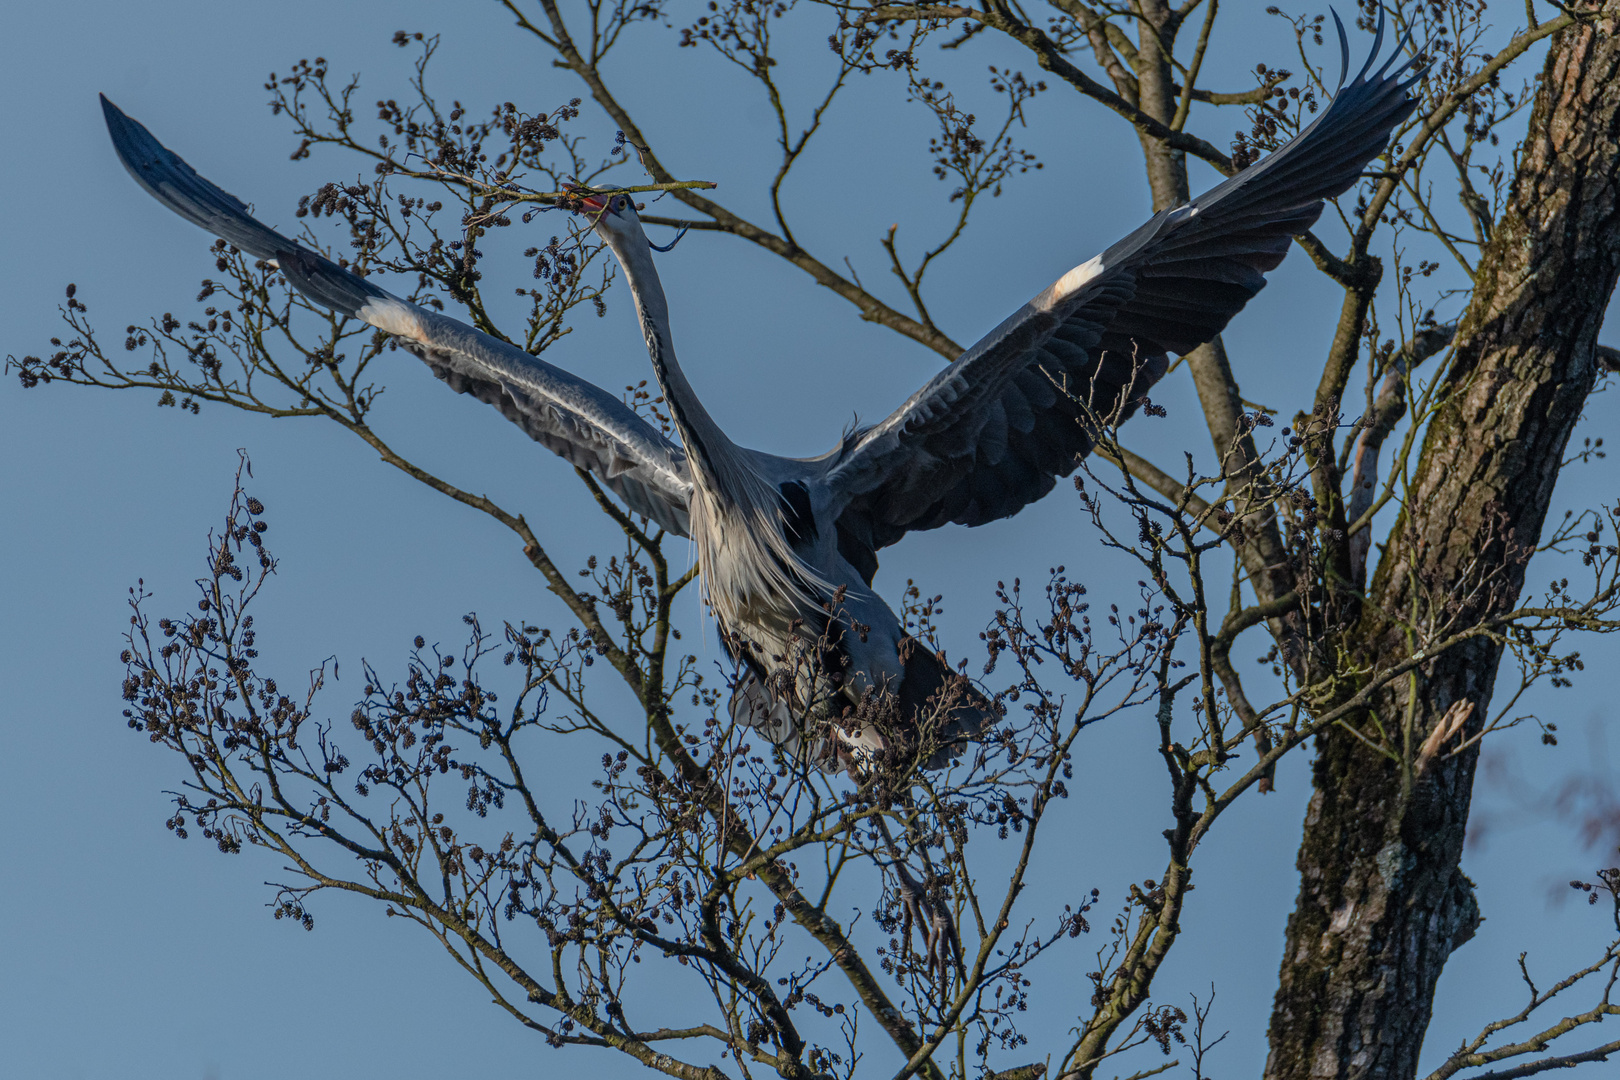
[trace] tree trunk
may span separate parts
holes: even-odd
[[[1620,41],[1615,35],[1617,2],[1608,0],[1596,25],[1574,25],[1553,38],[1511,195],[1485,253],[1445,383],[1450,395],[1426,435],[1406,508],[1391,535],[1362,614],[1344,643],[1366,662],[1386,667],[1411,654],[1412,647],[1512,609],[1523,586],[1525,562],[1540,535],[1565,448],[1595,380],[1594,346],[1620,263]],[[1418,748],[1454,703],[1473,703],[1463,738],[1481,729],[1503,650],[1490,639],[1474,638],[1399,681],[1360,726],[1364,736],[1392,747],[1396,756],[1379,754],[1349,732],[1333,731],[1319,740],[1312,795],[1298,861],[1303,882],[1289,925],[1272,1021],[1266,1076],[1272,1080],[1414,1076],[1438,978],[1450,953],[1471,937],[1480,919],[1471,884],[1459,869],[1477,751],[1439,757],[1419,775],[1412,765]]]

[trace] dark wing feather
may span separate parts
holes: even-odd
[[[874,551],[913,531],[954,523],[972,526],[1008,516],[1047,493],[1092,448],[1098,420],[1117,423],[1129,417],[1168,367],[1167,353],[1184,353],[1214,338],[1265,284],[1265,274],[1283,261],[1293,237],[1308,230],[1322,212],[1322,201],[1348,191],[1416,104],[1405,92],[1417,76],[1407,74],[1410,62],[1390,70],[1402,49],[1369,75],[1383,42],[1382,26],[1368,62],[1319,117],[1281,149],[1184,206],[1158,215],[1087,264],[1077,267],[1014,314],[927,383],[890,417],[862,434],[829,471],[828,484],[842,498],[841,533],[870,543]],[[875,556],[854,563],[875,568]]]
[[[252,218],[245,204],[204,178],[103,96],[101,100],[112,141],[124,166],[144,189],[176,213],[260,259],[274,260],[292,285],[316,303],[361,319],[389,333],[456,390],[492,405],[537,441],[576,466],[592,472],[631,509],[670,531],[686,535],[690,485],[684,453],[620,400],[584,380],[466,324],[410,304]]]

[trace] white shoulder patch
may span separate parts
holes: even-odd
[[[357,315],[366,322],[389,334],[420,341],[424,338],[423,326],[418,314],[420,309],[413,305],[393,297],[383,297],[370,300],[357,311]]]
[[[1087,283],[1101,274],[1104,268],[1101,254],[1086,262],[1073,268],[1056,281],[1045,294],[1052,304],[1072,295]]]

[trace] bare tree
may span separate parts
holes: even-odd
[[[295,692],[259,669],[250,607],[272,570],[264,507],[240,485],[211,540],[194,610],[159,619],[135,591],[124,690],[129,726],[183,757],[186,780],[169,825],[233,852],[263,847],[292,867],[275,913],[310,926],[315,893],[348,890],[425,929],[507,1012],[553,1044],[607,1047],[672,1076],[974,1076],[1087,1078],[1132,1048],[1185,1049],[1195,1076],[1204,1075],[1206,1001],[1187,1012],[1149,997],[1180,934],[1200,844],[1236,799],[1267,789],[1278,760],[1315,745],[1314,790],[1270,1032],[1270,1077],[1414,1077],[1440,971],[1481,917],[1459,862],[1480,744],[1510,726],[1525,689],[1579,667],[1579,637],[1620,629],[1620,506],[1597,506],[1547,527],[1548,503],[1588,396],[1615,358],[1595,341],[1620,268],[1620,4],[1606,0],[1492,9],[1475,0],[1431,0],[1387,12],[1431,63],[1419,106],[1373,174],[1337,207],[1343,235],[1301,235],[1299,246],[1345,297],[1315,395],[1280,429],[1218,339],[1186,355],[1219,469],[1162,468],[1133,453],[1110,423],[1075,487],[1101,541],[1141,564],[1138,587],[1092,612],[1087,586],[1058,569],[1036,600],[1004,586],[979,673],[1006,720],[978,750],[939,774],[896,758],[830,777],[729,722],[722,683],[683,650],[672,604],[692,577],[671,572],[661,534],[580,475],[624,540],[573,574],[556,564],[528,520],[396,453],[372,422],[383,336],[309,307],[278,275],[221,243],[191,319],[166,314],[107,348],[71,285],[53,354],[10,361],[24,382],[152,390],[163,404],[326,419],[353,431],[391,465],[508,528],[574,620],[565,627],[470,622],[466,646],[445,652],[419,638],[401,679],[373,669],[346,725],[325,720],[321,673]],[[539,354],[611,286],[597,247],[576,235],[532,246],[527,323],[502,329],[486,307],[482,237],[533,217],[576,183],[641,169],[686,210],[647,221],[735,236],[782,258],[872,320],[953,360],[960,350],[929,316],[925,275],[967,229],[973,208],[1040,163],[1015,137],[1047,84],[1016,72],[1018,62],[1117,114],[1137,132],[1155,209],[1187,201],[1189,156],[1228,174],[1280,143],[1331,95],[1322,59],[1324,15],[1289,15],[1299,47],[1288,68],[1256,58],[1256,86],[1220,92],[1199,85],[1219,2],[1055,0],[1039,17],[999,0],[979,6],[718,0],[691,18],[660,1],[504,3],[522,33],[583,88],[562,108],[446,108],[429,86],[435,38],[396,35],[418,58],[409,93],[361,120],[357,85],[331,82],[325,61],[303,61],[265,86],[308,150],[329,144],[370,160],[372,181],[324,185],[299,206],[301,218],[340,217],[351,234],[344,265],[414,279],[416,302],[461,310],[480,328]],[[931,155],[958,217],[917,256],[891,231],[879,241],[904,297],[892,304],[814,247],[783,191],[847,85],[886,78],[939,121]],[[769,224],[752,223],[662,163],[659,150],[690,133],[642,129],[604,75],[603,61],[632,32],[711,52],[757,79],[777,122]],[[1093,723],[1134,708],[1155,716],[1171,814],[1162,873],[1105,901],[1099,891],[1064,903],[1025,888],[1064,816],[1073,757]],[[1548,990],[1530,981],[1523,1011],[1487,1023],[1431,1075],[1508,1077],[1604,1059],[1620,1044],[1581,1042],[1588,1027],[1619,1011],[1620,939]],[[998,112],[985,124],[929,68],[937,49],[988,51]],[[600,746],[601,773],[574,792],[543,790],[530,779],[539,748],[564,737]],[[810,37],[832,48],[824,93],[794,102],[779,80],[783,41]],[[1028,995],[1062,993],[1076,964],[1088,975],[1068,1032],[1025,1030]],[[1229,150],[1187,131],[1194,104],[1243,110]],[[621,132],[613,154],[588,161],[574,131],[591,108]],[[907,629],[937,649],[936,598],[906,596]],[[1579,568],[1526,598],[1526,564],[1539,553]],[[1620,870],[1575,886],[1620,920]],[[1269,665],[1241,676],[1231,658],[1245,636],[1269,636]],[[1469,288],[1444,294],[1426,284],[1442,260],[1457,265]],[[1543,1023],[1544,1008],[1584,992],[1583,1011]],[[661,404],[642,384],[626,400],[656,418]],[[1515,154],[1499,144],[1516,117],[1529,125]],[[1494,693],[1505,660],[1518,677],[1504,704]],[[1538,76],[1517,74],[1538,47],[1547,51]]]

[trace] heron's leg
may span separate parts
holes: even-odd
[[[915,926],[921,939],[925,972],[939,980],[941,999],[948,993],[950,975],[954,972],[965,979],[965,968],[959,934],[950,911],[943,901],[930,898],[928,889],[913,877],[898,849],[883,817],[878,815],[876,822],[890,856],[897,880],[904,920],[902,935],[905,950],[910,953],[911,928]],[[938,881],[930,866],[929,881]]]
[[[936,945],[940,951],[938,958],[940,970],[943,977],[948,963],[953,965],[959,975],[965,980],[966,976],[960,935],[949,910],[942,901],[935,910],[936,930]],[[919,855],[924,867],[925,879],[930,882],[940,882],[944,878],[933,867],[927,843],[916,843],[908,827],[908,847]],[[907,806],[911,808],[911,795],[908,791],[904,798]]]

